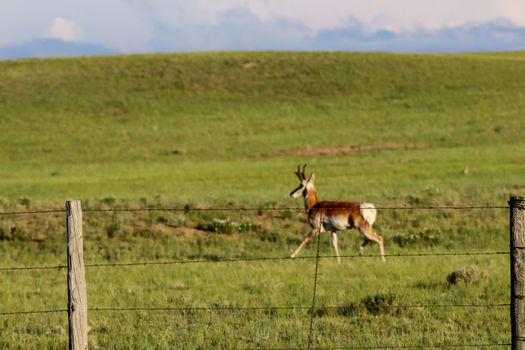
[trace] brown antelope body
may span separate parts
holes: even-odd
[[[372,227],[375,221],[377,212],[373,204],[369,203],[344,202],[332,201],[319,201],[316,190],[314,186],[315,175],[313,173],[307,180],[304,174],[306,163],[301,171],[299,166],[296,174],[301,182],[299,186],[290,193],[293,198],[304,197],[305,209],[307,210],[308,218],[311,230],[304,238],[302,242],[292,254],[291,257],[296,257],[309,240],[323,232],[331,232],[332,243],[335,251],[338,262],[340,262],[340,256],[337,241],[337,231],[355,228],[363,235],[364,241],[360,247],[360,255],[365,247],[370,241],[376,242],[379,247],[382,261],[385,261],[383,241],[382,237],[375,232]]]

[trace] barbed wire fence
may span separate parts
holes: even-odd
[[[78,260],[78,255],[73,259],[68,255],[68,265],[30,266],[14,266],[0,267],[0,273],[36,270],[61,270],[68,269],[68,281],[74,283],[78,276],[73,276],[75,269],[70,261],[75,260],[84,268],[114,268],[159,265],[204,264],[263,262],[283,260],[315,260],[315,267],[311,292],[311,306],[296,305],[203,307],[89,307],[85,304],[84,312],[75,304],[79,301],[72,295],[83,288],[76,286],[69,291],[68,308],[36,310],[0,310],[0,317],[62,313],[67,313],[70,326],[70,349],[84,349],[84,342],[87,347],[87,329],[74,329],[74,323],[84,322],[87,326],[87,311],[94,312],[159,312],[210,311],[214,312],[265,311],[290,311],[301,310],[309,312],[307,347],[287,347],[281,349],[318,349],[347,349],[351,350],[368,349],[468,348],[495,348],[511,346],[512,350],[517,349],[525,349],[525,325],[521,325],[521,320],[525,319],[525,280],[521,277],[525,275],[525,197],[510,197],[509,206],[490,205],[472,206],[420,206],[416,207],[398,206],[375,207],[384,210],[439,210],[510,209],[510,222],[511,238],[510,251],[466,252],[386,254],[387,258],[471,256],[496,255],[510,255],[511,265],[511,297],[509,303],[434,304],[393,305],[394,308],[402,309],[485,308],[510,308],[512,337],[510,342],[498,342],[487,344],[422,344],[362,346],[313,347],[315,310],[339,310],[346,306],[336,305],[317,305],[317,293],[319,264],[321,259],[333,259],[337,256],[320,255],[320,235],[317,235],[316,256],[288,257],[252,257],[205,259],[188,259],[165,261],[144,261],[84,264],[83,259]],[[72,202],[68,202],[66,209],[33,210],[0,212],[0,216],[43,215],[61,213],[73,216],[72,220],[80,224],[80,231],[76,232],[68,225],[68,236],[72,233],[72,240],[82,240],[82,212],[143,212],[162,211],[187,213],[191,211],[250,211],[254,212],[301,211],[305,210],[297,207],[263,208],[244,207],[236,208],[225,207],[219,208],[161,207],[143,208],[86,208],[74,215],[69,209]],[[377,255],[341,255],[340,258],[345,259],[377,258]],[[257,348],[271,350],[279,350],[282,348]],[[84,279],[83,283],[84,293],[86,284]],[[80,201],[75,201],[80,209]],[[86,333],[75,336],[80,331]]]

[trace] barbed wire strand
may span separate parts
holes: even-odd
[[[83,211],[90,212],[129,212],[152,211],[182,211],[186,212],[197,211],[305,211],[305,208],[301,207],[283,207],[271,208],[249,207],[216,207],[202,208],[174,207],[170,208],[155,207],[151,208],[105,208],[107,209],[89,208],[83,209]],[[369,209],[371,210],[375,209],[382,210],[416,210],[420,209],[429,210],[447,209],[454,210],[493,209],[508,209],[509,206],[490,205],[468,206],[445,206],[438,205],[434,206],[376,206],[373,208],[361,208],[365,210]],[[328,207],[322,209],[341,209],[338,207],[330,208]]]
[[[52,309],[48,310],[38,310],[18,311],[14,311],[0,312],[0,316],[8,316],[19,315],[38,314],[42,314],[55,313],[66,312],[69,310],[65,309]]]
[[[241,262],[251,262],[274,261],[285,260],[283,261],[321,259],[333,259],[338,257],[330,255],[323,256],[319,254],[319,257],[315,256],[289,257],[257,257],[216,259],[208,260],[203,259],[197,260],[180,260],[157,262],[141,262],[119,263],[106,263],[86,264],[85,267],[120,267],[145,265],[143,266],[152,265],[188,264],[197,263],[218,263]],[[473,252],[451,253],[419,253],[397,254],[388,254],[384,257],[396,258],[394,257],[410,257],[447,256],[469,256],[492,255],[509,255],[509,252],[498,251],[496,252]],[[340,258],[352,259],[353,258],[379,258],[379,255],[341,255]]]
[[[57,265],[55,266],[38,266],[18,267],[0,267],[0,272],[16,271],[31,270],[54,270],[54,269],[58,270],[62,269],[67,268],[67,265]]]
[[[91,263],[85,264],[85,267],[92,267],[96,268],[103,267],[129,267],[138,266],[161,265],[189,264],[200,263],[219,263],[242,262],[253,262],[274,261],[285,260],[283,261],[318,259],[333,259],[338,257],[330,255],[319,255],[319,257],[315,256],[288,257],[257,257],[214,259],[180,260],[166,261],[151,261],[135,262],[113,263]],[[504,255],[509,255],[511,252],[501,251],[495,251],[493,252],[463,252],[441,253],[415,253],[393,254],[385,254],[385,257],[393,258],[412,257],[427,257],[434,256],[439,257],[462,256]],[[17,267],[0,267],[0,272],[27,270],[43,270],[62,269],[67,268],[67,265],[57,265],[53,266],[39,266]],[[343,259],[379,258],[379,255],[342,255],[339,257]]]
[[[199,211],[253,211],[260,212],[283,211],[303,211],[306,209],[299,207],[285,207],[271,208],[243,207],[233,208],[229,207],[203,208],[175,207],[153,207],[151,208],[83,208],[82,212],[141,212],[164,211],[180,211],[184,212]],[[375,209],[380,210],[463,210],[486,209],[508,209],[510,206],[492,205],[458,206],[435,205],[437,206],[376,206]],[[0,212],[1,215],[47,214],[52,213],[65,213],[65,209],[50,209],[48,210],[9,211],[5,212]],[[326,209],[339,209],[337,208],[323,208]],[[361,208],[365,210],[374,208]]]
[[[291,305],[293,306],[251,306],[245,307],[229,306],[217,307],[219,306],[209,307],[120,307],[90,307],[87,311],[94,312],[118,312],[163,311],[173,312],[202,311],[232,312],[241,311],[270,311],[319,310],[343,310],[349,307],[349,305],[328,305],[310,306]],[[490,304],[424,304],[402,305],[391,305],[390,308],[407,309],[411,308],[422,309],[445,308],[486,308],[511,307],[511,303],[494,303]],[[36,314],[67,312],[67,309],[51,309],[47,310],[10,311],[0,312],[0,316]]]
[[[41,214],[60,213],[65,213],[65,209],[52,209],[48,210],[42,210],[22,211],[14,211],[0,212],[0,215],[14,215],[33,214]]]
[[[137,307],[117,308],[113,307],[105,308],[89,308],[89,311],[110,312],[144,311],[227,311],[272,311],[295,310],[312,310],[311,306],[250,306],[246,307],[228,306],[222,307]],[[388,307],[401,309],[416,308],[424,309],[441,308],[485,308],[510,307],[511,303],[495,303],[491,304],[434,304],[394,305]],[[313,310],[340,310],[348,308],[349,305],[322,305],[318,306],[314,306]]]
[[[487,343],[483,344],[439,344],[417,345],[387,345],[348,347],[343,346],[333,347],[316,347],[310,350],[362,350],[385,349],[411,349],[426,348],[424,349],[433,348],[475,348],[496,347],[511,346],[511,343]],[[305,348],[295,348],[291,347],[281,348],[264,348],[258,347],[257,350],[309,350]],[[245,350],[256,350],[253,348],[246,348]]]
[[[156,262],[141,262],[119,263],[105,263],[85,264],[86,267],[116,267],[137,266],[160,265],[182,264],[205,263],[218,263],[241,262],[251,262],[274,261],[284,260],[284,261],[317,259],[317,256],[309,256],[295,257],[293,258],[288,256],[286,257],[276,257],[232,258],[207,260],[203,259],[197,260],[180,260]],[[419,253],[397,254],[388,254],[384,257],[396,258],[397,257],[410,257],[447,256],[469,256],[492,255],[509,255],[509,252],[496,251],[498,252],[474,252],[452,253]],[[379,255],[341,255],[340,258],[352,259],[353,258],[379,258]],[[329,255],[324,256],[320,254],[319,259],[333,259],[338,257]]]

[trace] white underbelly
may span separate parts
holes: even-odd
[[[323,219],[323,229],[326,231],[336,231],[343,230],[347,229],[349,225],[347,217],[343,216],[334,216],[332,217],[328,217]]]

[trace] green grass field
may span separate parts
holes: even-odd
[[[525,194],[525,52],[441,55],[257,52],[125,56],[11,61],[0,61],[0,212],[63,208],[66,199],[81,199],[84,208],[219,207],[300,208],[303,202],[290,199],[289,192],[298,185],[294,172],[298,163],[309,163],[307,172],[314,171],[320,199],[371,201],[379,207],[448,205],[461,206],[505,206],[510,194]],[[176,349],[307,348],[311,306],[315,259],[283,260],[87,268],[90,349]],[[508,306],[480,307],[427,307],[423,305],[504,304],[509,302],[509,255],[387,257],[387,264],[380,264],[377,247],[370,244],[366,251],[371,257],[343,259],[341,265],[328,258],[320,260],[312,347],[326,348],[444,344],[508,344],[510,333]],[[181,212],[84,212],[85,256],[87,264],[141,261],[207,260],[288,256],[308,230],[304,213],[292,210],[264,211],[197,211]],[[508,211],[504,209],[421,210],[379,210],[376,230],[385,238],[386,254],[478,252],[504,252],[508,250]],[[66,308],[67,290],[64,270],[0,271],[0,349],[62,349],[67,347],[67,317],[65,313],[5,315],[1,312]],[[0,215],[0,267],[65,265],[64,214]],[[220,310],[96,311],[102,308],[254,307],[299,306],[292,310]],[[357,232],[340,233],[340,248],[343,255],[354,255],[361,241]],[[447,282],[449,274],[468,269],[474,274],[464,283]],[[321,237],[321,255],[333,255],[328,235]],[[309,244],[300,256],[315,256],[315,242]],[[218,219],[235,223],[226,227],[218,225]]]

